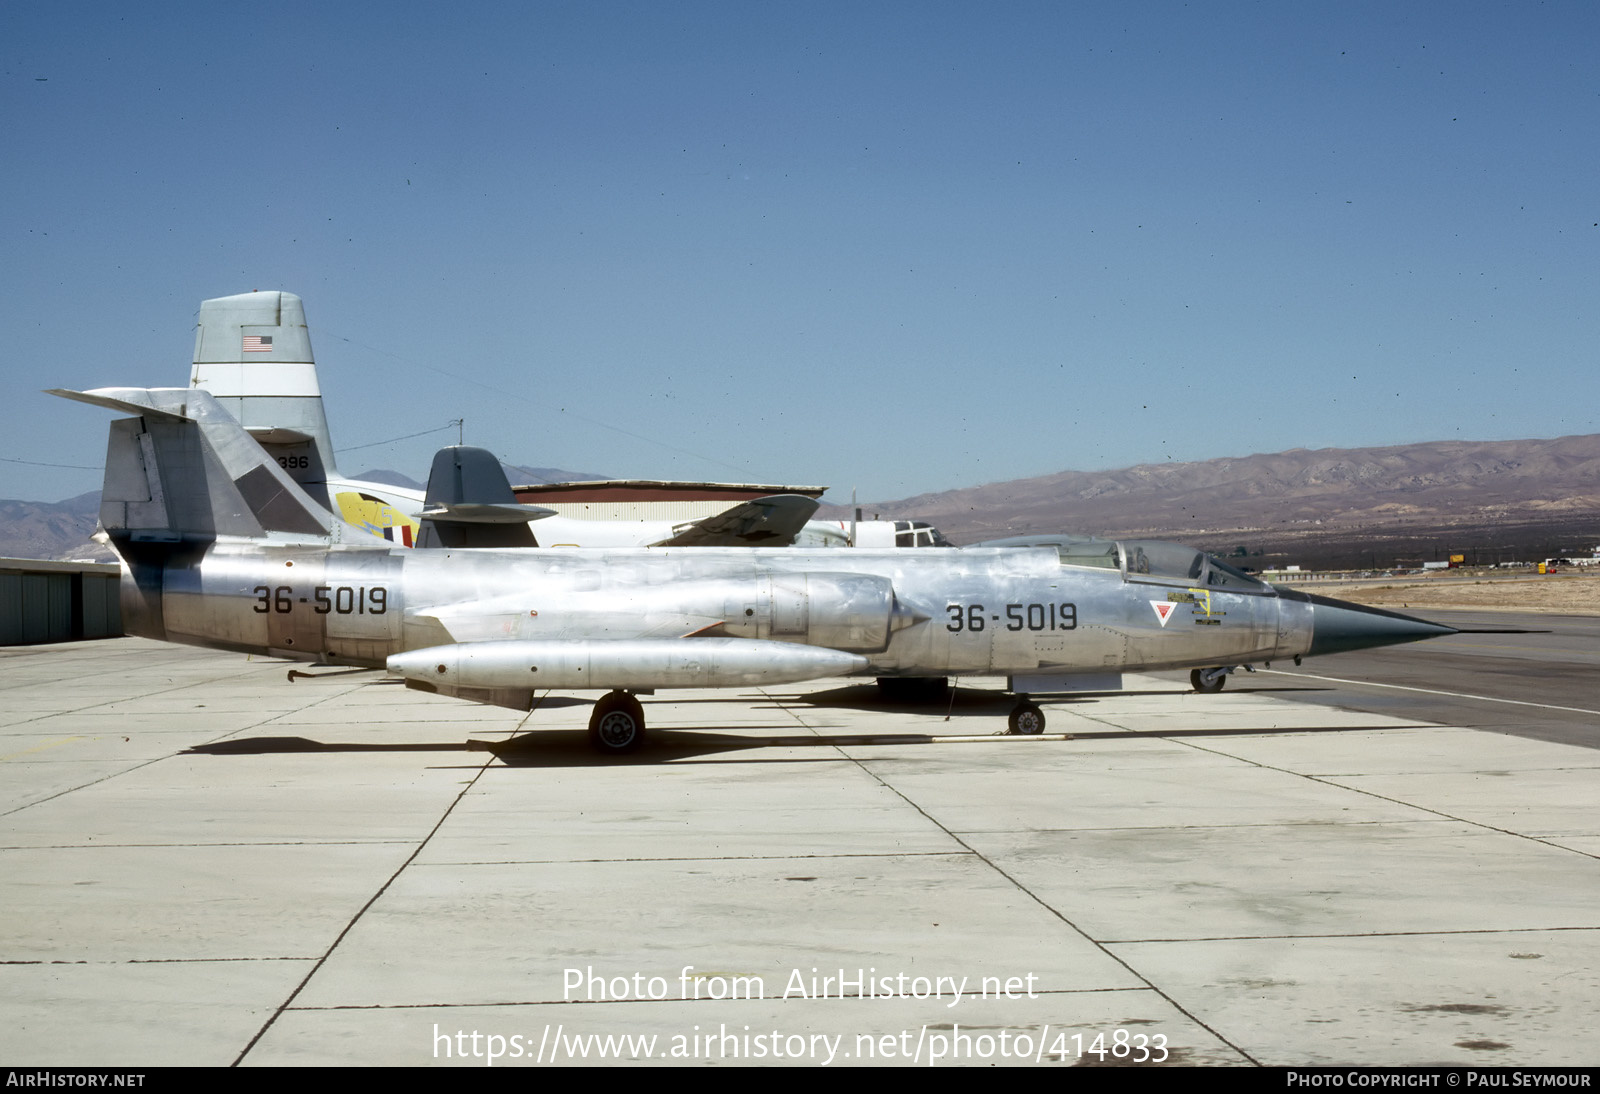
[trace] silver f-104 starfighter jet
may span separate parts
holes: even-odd
[[[128,633],[174,642],[341,665],[384,667],[418,689],[527,711],[546,689],[602,690],[589,725],[591,741],[603,752],[629,752],[643,741],[645,722],[636,694],[657,689],[769,685],[840,676],[910,679],[949,676],[1002,676],[1019,699],[1009,718],[1012,732],[1040,733],[1045,717],[1028,695],[1117,688],[1122,672],[1190,668],[1201,690],[1214,688],[1230,668],[1442,636],[1453,629],[1406,616],[1277,588],[1178,544],[1058,537],[1045,547],[819,550],[738,548],[508,549],[397,549],[340,520],[307,494],[205,390],[114,388],[57,394],[129,414],[111,424],[100,518],[104,534],[123,562],[122,611]]]

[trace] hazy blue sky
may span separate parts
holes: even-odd
[[[185,384],[199,300],[254,289],[288,289],[304,297],[337,447],[364,445],[466,419],[466,439],[510,460],[629,476],[832,484],[831,500],[884,498],[1050,472],[1315,447],[1599,432],[1600,7],[1590,3],[657,3],[113,4],[5,0],[0,5],[0,207],[3,211],[0,497],[51,501],[98,487],[108,413],[37,394],[43,387]],[[447,432],[341,455],[343,470],[387,466],[421,478]]]

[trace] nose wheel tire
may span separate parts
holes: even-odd
[[[1021,735],[1038,735],[1044,731],[1045,717],[1040,707],[1030,701],[1021,701],[1013,708],[1008,717],[1008,724],[1011,733]]]
[[[597,752],[607,755],[623,755],[637,750],[644,742],[645,722],[641,704],[631,694],[615,690],[605,696],[595,704],[588,726],[589,743]]]
[[[1190,677],[1191,686],[1195,692],[1205,694],[1213,694],[1222,691],[1227,678],[1228,673],[1225,668],[1212,668],[1191,670]]]

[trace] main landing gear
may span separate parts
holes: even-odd
[[[1011,734],[1026,735],[1038,735],[1044,731],[1045,717],[1041,708],[1024,697],[1019,697],[1019,701],[1008,716],[1008,726]]]
[[[635,752],[645,741],[645,722],[641,704],[629,693],[619,690],[608,693],[595,704],[588,726],[590,746],[602,754],[615,756]]]
[[[634,752],[644,744],[646,728],[642,706],[634,695],[617,689],[605,695],[594,705],[588,726],[589,743],[595,751],[605,756],[620,756]],[[1046,721],[1042,709],[1025,696],[1018,696],[1018,701],[1008,715],[1009,733],[1017,735],[1038,735],[1044,732]]]

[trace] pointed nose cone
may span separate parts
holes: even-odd
[[[1314,606],[1312,616],[1313,628],[1312,639],[1307,657],[1415,641],[1458,633],[1455,629],[1398,613],[1315,595],[1306,597]]]

